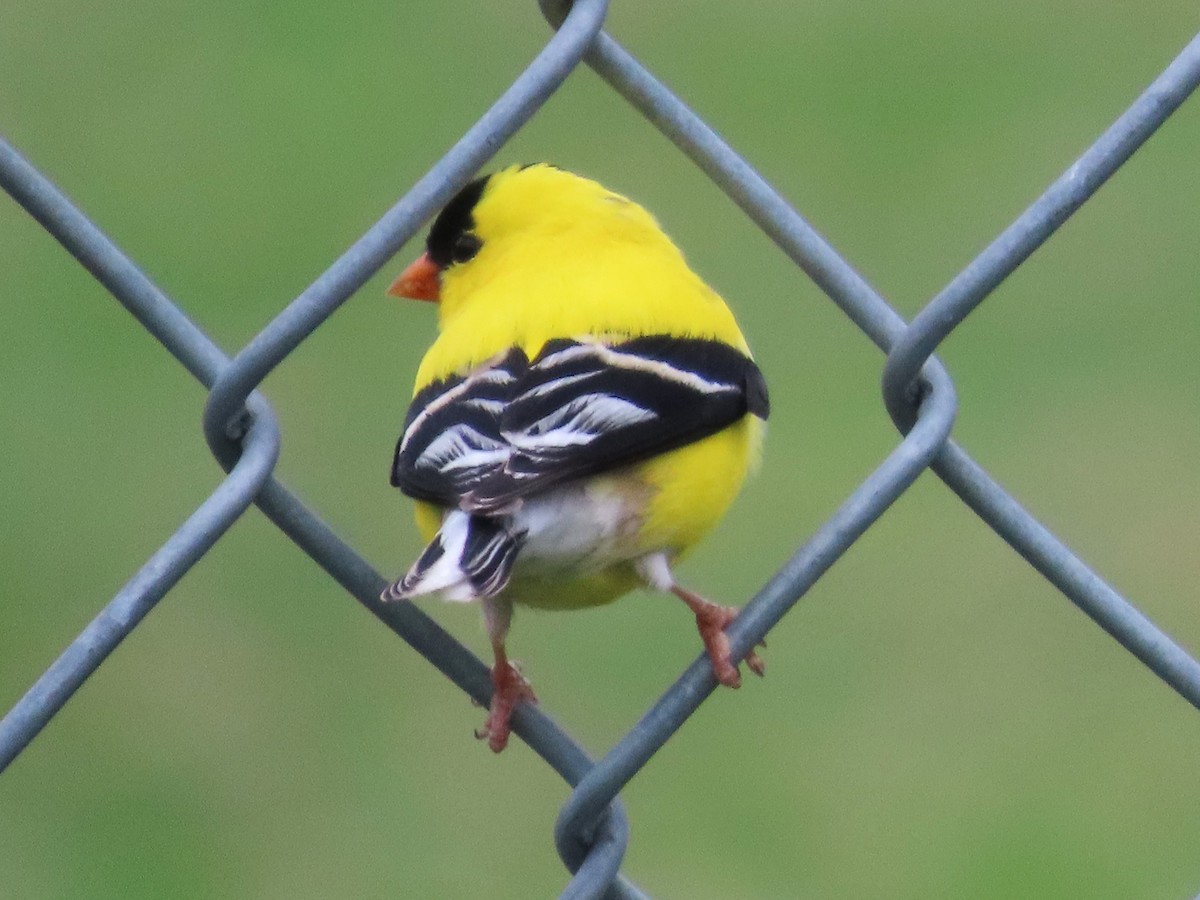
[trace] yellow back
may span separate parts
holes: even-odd
[[[422,362],[417,379],[418,387],[456,371],[462,371],[518,345],[532,358],[546,342],[554,338],[619,337],[659,333],[718,338],[746,351],[745,342],[725,302],[689,269],[681,253],[642,207],[594,182],[544,164],[502,170],[491,177],[472,214],[483,247],[471,261],[451,266],[443,274],[439,316],[440,334]]]

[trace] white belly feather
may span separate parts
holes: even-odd
[[[517,564],[517,571],[533,573],[545,570],[568,569],[583,573],[603,568],[615,562],[626,561],[642,552],[636,540],[647,493],[646,488],[609,478],[593,478],[583,483],[569,484],[527,499],[513,516],[513,531],[525,533],[525,539]]]

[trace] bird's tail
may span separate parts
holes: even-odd
[[[403,600],[416,596],[440,592],[445,600],[464,602],[496,595],[507,585],[518,553],[524,540],[524,534],[511,532],[503,520],[470,514],[460,510],[454,510],[448,514],[437,534],[408,572],[380,595],[383,601]]]

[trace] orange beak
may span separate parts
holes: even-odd
[[[440,268],[425,253],[408,266],[390,286],[386,293],[394,297],[437,302],[440,298]]]

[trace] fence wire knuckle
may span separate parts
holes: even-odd
[[[1005,491],[950,438],[958,408],[953,380],[933,353],[973,310],[1110,178],[1200,84],[1200,35],[1191,42],[1138,99],[1044,193],[907,323],[869,283],[729,145],[603,30],[607,0],[538,0],[543,14],[556,30],[540,53],[478,121],[353,245],[230,359],[50,182],[8,144],[0,140],[0,185],[106,288],[209,392],[203,415],[203,435],[228,475],[39,678],[0,723],[0,772],[19,754],[117,645],[253,503],[374,615],[473,698],[485,704],[492,693],[487,666],[413,604],[384,605],[378,598],[385,579],[273,476],[281,441],[273,410],[257,389],[264,379],[376,272],[548,99],[582,60],[686,155],[886,354],[881,383],[884,407],[902,436],[896,446],[760,589],[728,630],[735,657],[742,658],[927,468],[936,473],[979,517],[1079,608],[1189,702],[1200,710],[1200,665],[1076,556]],[[595,762],[539,707],[522,705],[513,719],[514,731],[573,788],[554,825],[555,847],[572,876],[561,896],[573,898],[646,896],[619,872],[630,830],[619,792],[715,689],[711,668],[702,655],[692,663],[609,752]]]

